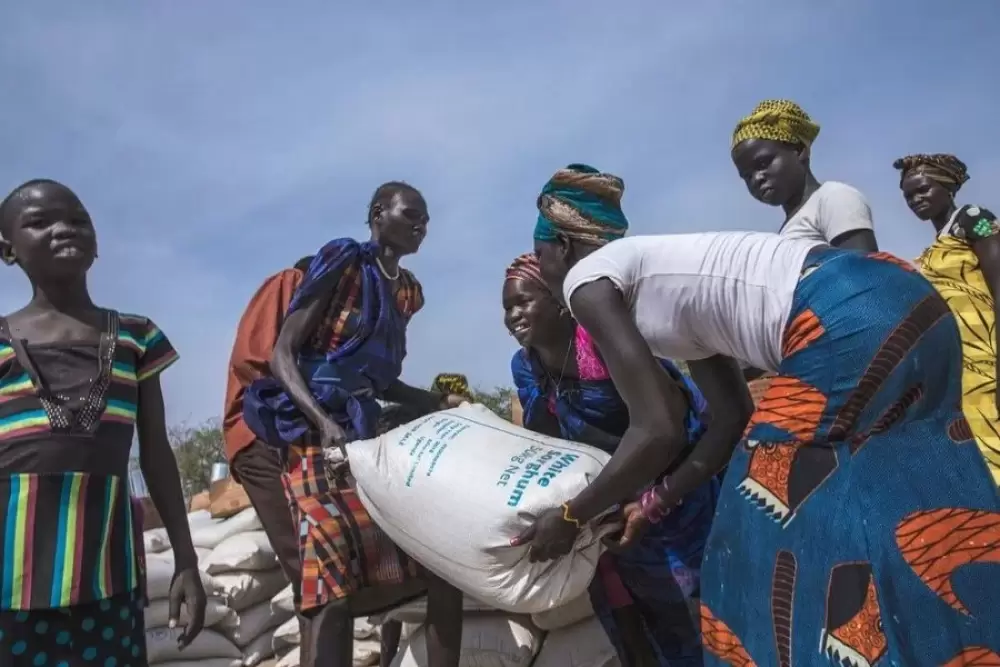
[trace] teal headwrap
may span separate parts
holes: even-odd
[[[591,166],[580,164],[571,164],[554,175],[545,186],[537,201],[539,215],[533,236],[538,241],[553,242],[559,233],[571,239],[601,245],[624,236],[628,227],[628,221],[621,209],[620,202],[625,187],[622,179],[614,175],[600,172]]]

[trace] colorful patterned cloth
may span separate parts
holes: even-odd
[[[133,440],[140,382],[158,375],[179,357],[160,329],[146,318],[107,311],[107,325],[99,343],[81,345],[74,343],[36,346],[11,339],[5,319],[0,318],[0,557],[0,610],[61,609],[136,591],[142,580],[141,536],[137,535],[127,481],[129,455]]]
[[[709,533],[719,486],[718,480],[713,479],[685,498],[683,503],[661,523],[647,531],[643,539],[625,553],[604,555],[589,593],[595,610],[625,667],[629,656],[614,610],[624,606],[634,605],[638,608],[648,642],[660,665],[672,667],[695,667],[702,664],[702,653],[696,617],[692,614],[693,601],[699,596],[699,572],[703,549]],[[529,429],[541,410],[556,415],[563,438],[597,447],[612,454],[629,424],[628,412],[589,336],[580,326],[576,328],[576,357],[580,380],[564,381],[555,388],[537,359],[524,349],[516,353],[512,361],[512,370],[524,416],[524,423]],[[701,420],[706,404],[697,387],[670,362],[663,360],[662,367],[684,388],[693,407],[686,416],[685,424],[692,446],[705,429]]]
[[[956,156],[949,154],[914,154],[894,161],[893,167],[900,171],[901,181],[913,173],[921,173],[943,186],[954,195],[969,178],[966,165]]]
[[[798,104],[789,100],[765,100],[758,104],[750,114],[739,121],[733,133],[732,142],[733,149],[743,141],[757,139],[776,141],[802,146],[810,146],[819,134],[820,128]]]
[[[401,270],[398,288],[393,292],[393,283],[382,276],[375,262],[379,247],[373,243],[359,243],[351,239],[338,239],[327,244],[315,257],[289,308],[289,315],[309,302],[322,287],[327,274],[341,275],[331,296],[324,321],[312,338],[311,343],[300,355],[299,364],[317,401],[333,415],[352,438],[370,436],[374,431],[379,409],[375,399],[400,375],[405,353],[405,329],[409,319],[423,304],[422,289],[411,273]],[[294,442],[306,434],[312,427],[276,379],[267,376],[252,383],[244,396],[244,418],[248,426],[259,438],[273,447]]]
[[[439,373],[433,380],[431,386],[431,391],[437,392],[443,394],[451,394],[461,396],[470,400],[473,398],[471,389],[467,378],[464,374],[454,373]]]
[[[409,319],[423,303],[419,284],[408,272],[396,287],[381,274],[375,262],[378,250],[375,244],[343,239],[329,243],[317,254],[289,308],[290,314],[316,297],[328,274],[340,274],[322,325],[298,360],[315,398],[344,429],[349,440],[374,438],[381,409],[376,399],[400,374],[405,351],[405,330]],[[253,382],[244,398],[244,417],[249,427],[267,444],[281,451],[285,471],[283,481],[295,523],[299,528],[302,570],[301,611],[308,611],[372,588],[398,585],[416,579],[417,566],[396,547],[373,522],[359,501],[349,477],[329,477],[317,434],[275,379],[267,378]],[[379,610],[351,608],[356,614],[373,613]]]
[[[307,436],[287,449],[286,473],[282,477],[295,525],[300,526],[300,555],[302,566],[301,598],[303,611],[319,607],[334,599],[341,599],[366,588],[401,585],[416,578],[419,574],[418,565],[397,548],[375,524],[360,502],[352,480],[346,475],[331,476],[327,474],[322,449]],[[368,609],[358,613],[378,613],[381,609]]]
[[[997,377],[996,370],[997,359],[994,297],[981,268],[972,245],[1000,234],[1000,224],[992,213],[978,207],[965,206],[956,213],[952,221],[918,259],[919,268],[946,301],[957,321],[962,340],[963,365],[962,376],[962,409],[995,481],[1000,485],[1000,419],[996,404]]]
[[[961,349],[957,327],[942,297],[906,263],[885,253],[862,254],[822,247],[809,253],[783,339],[783,360],[730,463],[702,568],[702,629],[707,665],[851,665],[856,667],[1000,664],[1000,565],[1000,498],[980,455],[971,430],[960,410]]]
[[[26,611],[0,610],[0,664],[11,667],[148,667],[143,602],[138,590],[102,600],[67,608]]]
[[[620,178],[611,174],[603,173],[588,165],[572,164],[554,174],[544,187],[537,201],[539,215],[534,233],[535,241],[554,242],[560,233],[569,239],[600,245],[625,235],[628,227],[628,221],[621,209],[621,200],[624,190],[624,183]]]

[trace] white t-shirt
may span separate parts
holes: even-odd
[[[564,297],[572,309],[572,295],[580,286],[607,277],[623,295],[639,329],[655,356],[690,361],[721,354],[761,369],[776,371],[781,358],[781,341],[805,258],[811,248],[821,243],[756,232],[725,232],[675,235],[635,236],[613,241],[575,264],[564,281]]]
[[[784,224],[779,233],[786,238],[811,240],[828,244],[841,235],[852,231],[864,229],[873,230],[873,224],[870,206],[862,193],[855,188],[843,183],[828,180],[817,189],[795,214]]]

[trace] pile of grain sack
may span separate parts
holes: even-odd
[[[565,606],[548,612],[529,616],[510,614],[491,609],[485,605],[467,597],[464,604],[462,649],[460,667],[620,667],[620,663],[586,596]],[[403,623],[402,640],[392,667],[427,667],[426,638],[424,624],[426,617],[426,601],[420,599],[383,615],[355,622],[354,667],[369,667],[379,664],[380,639],[379,626],[390,619]],[[273,632],[274,648],[279,658],[275,667],[298,667],[300,637],[297,619],[292,618]],[[292,610],[291,588],[276,596],[272,604],[275,609]]]
[[[497,611],[467,596],[464,602],[461,667],[620,667],[620,663],[590,604],[588,596],[584,596],[562,607],[541,614],[519,615]],[[369,618],[369,624],[375,628],[388,619],[403,623],[402,641],[392,667],[427,667],[426,633],[424,625],[426,617],[426,602],[421,599],[379,617]],[[289,624],[275,632],[276,640],[293,627]]]
[[[208,511],[196,511],[187,515],[207,597],[205,629],[185,651],[177,649],[177,638],[187,621],[183,613],[177,629],[168,629],[169,587],[174,571],[173,555],[164,528],[146,531],[144,539],[147,556],[147,591],[150,602],[145,614],[149,664],[158,667],[252,667],[276,655],[278,667],[298,667],[301,637],[294,611],[293,595],[252,507],[224,520],[213,519]],[[461,667],[618,667],[619,662],[585,595],[561,608],[529,616],[500,612],[467,597],[465,601]],[[425,667],[427,663],[424,625],[427,603],[422,599],[380,616],[355,621],[354,664],[359,667],[378,665],[380,654],[380,625],[388,619],[403,622],[402,640],[393,667]]]
[[[148,663],[159,667],[253,667],[273,655],[272,641],[275,630],[293,616],[293,610],[272,605],[272,598],[286,587],[287,582],[254,510],[250,507],[226,519],[213,519],[209,511],[195,511],[188,515],[192,538],[199,560],[202,581],[208,598],[205,617],[205,630],[182,652],[177,647],[177,639],[187,621],[183,612],[178,628],[168,629],[169,604],[167,599],[174,570],[174,558],[165,530],[161,528],[145,531],[144,538],[147,560],[147,593],[150,603],[145,615]]]

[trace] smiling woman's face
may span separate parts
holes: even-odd
[[[910,173],[902,179],[900,186],[901,191],[908,206],[918,219],[925,221],[932,220],[947,212],[952,206],[953,198],[950,192],[941,184],[918,171]]]
[[[559,306],[549,291],[536,282],[522,279],[512,279],[505,281],[503,291],[504,322],[508,330],[522,347],[529,348],[558,330],[561,316]]]

